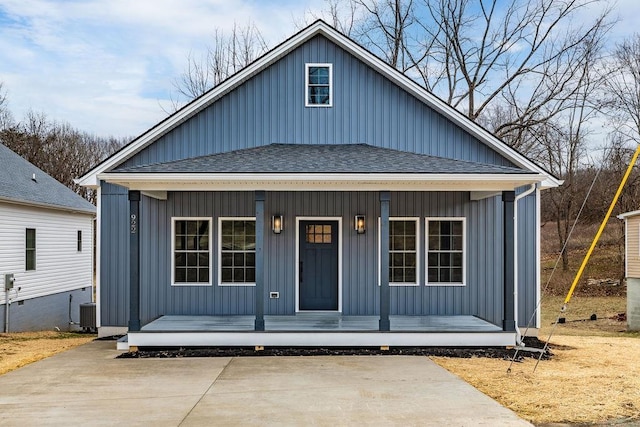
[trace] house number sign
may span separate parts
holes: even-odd
[[[137,220],[137,215],[135,214],[131,214],[130,217],[130,233],[132,234],[136,234],[138,229]]]

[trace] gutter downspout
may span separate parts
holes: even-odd
[[[514,261],[514,296],[513,294],[514,302],[514,315],[516,330],[516,344],[521,346],[522,340],[522,335],[518,323],[518,290],[519,286],[518,279],[518,267],[519,263],[518,254],[518,201],[534,192],[539,184],[531,184],[529,189],[520,194],[515,197],[514,204]]]

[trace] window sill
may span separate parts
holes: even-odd
[[[223,287],[237,287],[235,286],[244,287],[255,287],[256,285],[256,283],[218,283],[218,286]]]
[[[451,287],[464,287],[467,285],[464,283],[426,283],[425,286],[434,287],[444,287],[442,286]]]
[[[172,283],[171,286],[177,287],[196,286],[200,287],[207,286],[212,286],[212,283]]]

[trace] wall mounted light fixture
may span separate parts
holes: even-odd
[[[364,234],[366,230],[365,223],[365,216],[363,215],[356,215],[355,218],[355,227],[354,227],[358,235],[359,234]]]
[[[283,216],[281,215],[275,215],[273,216],[272,217],[272,230],[274,234],[279,234],[282,232],[283,228]]]

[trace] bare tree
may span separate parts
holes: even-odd
[[[258,28],[252,22],[244,26],[239,26],[235,22],[230,34],[226,34],[223,30],[216,28],[213,37],[213,43],[202,57],[197,57],[191,52],[187,58],[187,68],[178,79],[173,82],[176,91],[172,98],[172,107],[174,111],[179,108],[183,100],[191,100],[203,94],[250,63],[259,56],[268,50],[267,44]]]
[[[9,109],[8,104],[8,100],[7,95],[3,82],[0,82],[0,131],[11,127],[14,123],[13,117]]]
[[[95,202],[95,195],[93,191],[87,188],[81,187],[74,183],[73,179],[81,175],[125,144],[129,139],[102,138],[77,130],[67,123],[59,123],[48,120],[45,114],[31,111],[26,114],[25,120],[9,128],[0,130],[0,142],[35,165],[91,202]]]
[[[631,38],[618,45],[611,60],[604,67],[606,95],[605,106],[616,127],[616,131],[622,134],[628,140],[640,144],[640,35],[636,34]]]
[[[322,19],[327,22],[339,31],[349,37],[353,37],[352,33],[358,21],[358,15],[359,5],[356,0],[324,0],[325,8],[317,12],[309,10],[303,19],[295,24],[298,29],[305,27],[311,23],[308,18],[312,20]]]

